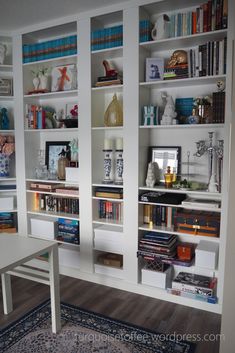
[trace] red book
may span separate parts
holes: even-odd
[[[42,109],[42,129],[45,129],[46,127],[46,113],[44,109]]]
[[[197,32],[197,14],[196,12],[192,12],[192,34],[198,33]]]
[[[208,30],[208,4],[206,3],[202,5],[203,11],[203,32],[207,32]]]
[[[207,30],[210,31],[212,30],[212,0],[209,0],[208,3],[208,14],[207,19],[208,17],[208,23]]]

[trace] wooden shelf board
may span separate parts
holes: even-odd
[[[206,84],[206,85],[214,83],[219,80],[224,80],[226,79],[226,75],[215,75],[213,76],[193,77],[180,79],[164,80],[153,81],[147,82],[141,82],[139,83],[140,87],[148,88],[152,88],[164,86],[170,86],[168,87],[179,86],[192,86]]]
[[[15,130],[14,129],[10,129],[8,130],[0,130],[0,134],[14,134],[15,132]]]
[[[145,202],[139,201],[139,204],[141,204],[156,205],[169,207],[176,208],[180,208],[192,210],[206,211],[209,212],[216,212],[221,213],[221,209],[219,208],[209,208],[203,207],[205,208],[199,207],[191,207],[180,204],[177,205],[171,204],[149,202]]]
[[[38,179],[32,178],[28,178],[25,180],[29,182],[44,183],[49,183],[64,184],[74,186],[72,185],[77,186],[79,185],[78,183],[59,180],[50,180]],[[0,180],[1,182],[1,178]]]
[[[122,130],[123,128],[123,126],[115,126],[109,127],[104,126],[100,127],[92,127],[92,130]]]
[[[118,188],[123,188],[123,185],[113,184],[109,184],[97,183],[93,183],[92,186],[97,187],[103,187]]]
[[[64,218],[74,220],[78,220],[79,222],[79,215],[74,215],[66,213],[59,213],[47,211],[27,211],[27,214],[43,216],[44,217],[60,218]]]
[[[12,72],[13,70],[13,65],[1,64],[0,67],[0,73],[1,71],[8,72]]]
[[[66,91],[53,92],[43,93],[33,94],[27,95],[29,94],[24,95],[24,98],[27,99],[36,99],[34,98],[43,99],[50,99],[68,97],[76,97],[78,93],[78,90],[68,90]]]
[[[78,132],[78,128],[55,128],[53,129],[25,129],[25,132],[28,133],[28,132],[33,133],[40,133],[57,132],[61,132],[65,133],[70,132]]]
[[[168,189],[163,186],[158,186],[151,188],[146,186],[142,186],[138,188],[140,189],[138,190],[151,191],[161,192],[174,193],[178,193],[182,194],[183,193],[185,194],[196,195],[194,196],[199,195],[206,196],[206,198],[220,200],[222,195],[220,194],[222,193],[211,193],[207,191],[199,190],[194,190],[196,191],[190,190],[182,190],[171,188],[173,189]]]
[[[93,196],[92,199],[97,200],[106,200],[112,202],[116,202],[123,203],[124,201],[123,199],[119,199],[104,197],[99,197]]]
[[[98,219],[94,219],[93,222],[93,224],[111,225],[121,227],[123,227],[123,223],[122,223],[119,221],[112,220]]]
[[[27,189],[26,192],[29,193],[35,193],[39,194],[52,195],[60,197],[75,198],[79,198],[79,195],[64,194],[60,193],[52,192],[43,191],[35,190]]]
[[[119,84],[117,85],[102,86],[100,87],[92,87],[92,91],[94,92],[98,92],[102,91],[102,92],[106,91],[109,92],[113,90],[117,91],[118,90],[122,90],[123,88],[123,84]]]
[[[54,62],[57,62],[62,61],[64,63],[65,60],[70,59],[77,58],[77,54],[72,54],[74,55],[69,55],[65,56],[57,57],[49,59],[47,59],[36,61],[25,63],[23,63],[23,66],[29,66],[34,65],[34,66],[38,64]]]

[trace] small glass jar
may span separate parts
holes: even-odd
[[[169,165],[167,168],[167,170],[165,174],[164,173],[165,183],[165,187],[168,188],[172,188],[173,181],[174,175],[174,173],[171,173],[171,169]]]
[[[60,154],[59,153],[60,158],[58,160],[58,170],[57,172],[59,181],[60,180],[65,180],[66,176],[66,172],[65,168],[69,166],[69,161],[66,156],[66,153],[64,149],[63,148]]]

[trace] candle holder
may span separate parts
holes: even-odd
[[[103,150],[104,156],[104,176],[103,183],[106,184],[113,184],[114,180],[113,175],[114,174],[113,171],[114,170],[113,165],[113,150],[111,149],[105,149]]]
[[[124,167],[123,158],[123,150],[121,149],[115,151],[115,184],[122,185],[123,183],[123,165]]]

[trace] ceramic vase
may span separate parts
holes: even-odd
[[[10,159],[9,155],[7,155],[3,153],[1,153],[0,156],[0,177],[9,177],[10,171]]]
[[[111,150],[103,150],[104,154],[104,176],[103,183],[108,184],[112,184],[114,180],[113,175],[113,151]]]
[[[33,83],[35,91],[37,91],[39,87],[40,81],[38,77],[34,77],[33,79]]]
[[[123,183],[123,150],[116,150],[115,155],[116,155],[115,162],[115,184],[119,184],[122,185]]]

